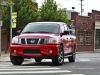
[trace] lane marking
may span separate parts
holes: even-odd
[[[43,67],[52,67],[50,66],[12,66],[14,65],[10,66],[6,65],[7,66],[1,65],[0,68],[36,68],[40,67],[38,68]]]
[[[1,69],[0,67],[0,71],[4,71],[4,70],[8,71],[12,70],[10,71],[17,71],[15,70],[20,71],[26,70],[24,71],[35,70],[48,70],[57,69],[61,69],[59,68],[23,68],[11,69]]]
[[[25,72],[27,71],[23,71],[19,72],[21,71],[13,72],[15,71],[11,72],[0,72],[0,74],[14,74],[12,75],[17,74],[24,74],[29,73],[27,74],[39,73],[39,74],[42,73],[64,73],[71,72],[73,71],[65,70],[58,70],[56,71],[31,71]]]
[[[46,61],[53,61],[50,59],[44,59],[43,61],[45,62]]]
[[[42,61],[46,62],[44,61],[48,61],[48,62],[53,60],[49,59],[45,59]],[[68,62],[68,59],[64,59],[64,61]]]
[[[68,62],[68,59],[64,59],[65,62]]]
[[[78,59],[81,61],[92,61],[89,59]]]
[[[91,70],[96,68],[77,68],[80,69],[87,69],[85,70],[89,69],[88,70],[90,69]]]
[[[63,75],[86,75],[84,74],[60,74]]]
[[[12,66],[14,65],[0,65],[0,67],[2,67],[9,66],[7,67]]]

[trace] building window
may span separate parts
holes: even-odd
[[[78,31],[78,45],[83,45],[84,43],[84,31]]]
[[[86,35],[85,42],[86,45],[91,45],[91,32],[90,31],[86,31]]]

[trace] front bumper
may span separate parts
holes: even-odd
[[[31,58],[37,58],[38,57],[43,58],[47,58],[51,57],[56,56],[58,55],[59,49],[60,46],[58,45],[34,45],[30,46],[22,45],[11,45],[10,48],[10,54],[14,56],[28,57],[26,58],[30,57]],[[32,52],[32,50],[36,50],[34,51],[39,50],[40,53],[29,53]],[[27,49],[27,53],[24,53],[24,50]],[[28,54],[28,49],[30,51]],[[51,49],[52,51],[53,52],[50,51]]]

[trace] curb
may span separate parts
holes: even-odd
[[[76,52],[77,54],[86,53],[100,53],[100,51],[86,51],[82,52]]]

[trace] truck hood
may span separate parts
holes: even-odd
[[[17,37],[22,38],[45,38],[56,37],[58,35],[56,34],[52,34],[40,33],[31,33],[33,34],[29,33],[31,34],[21,34]]]

